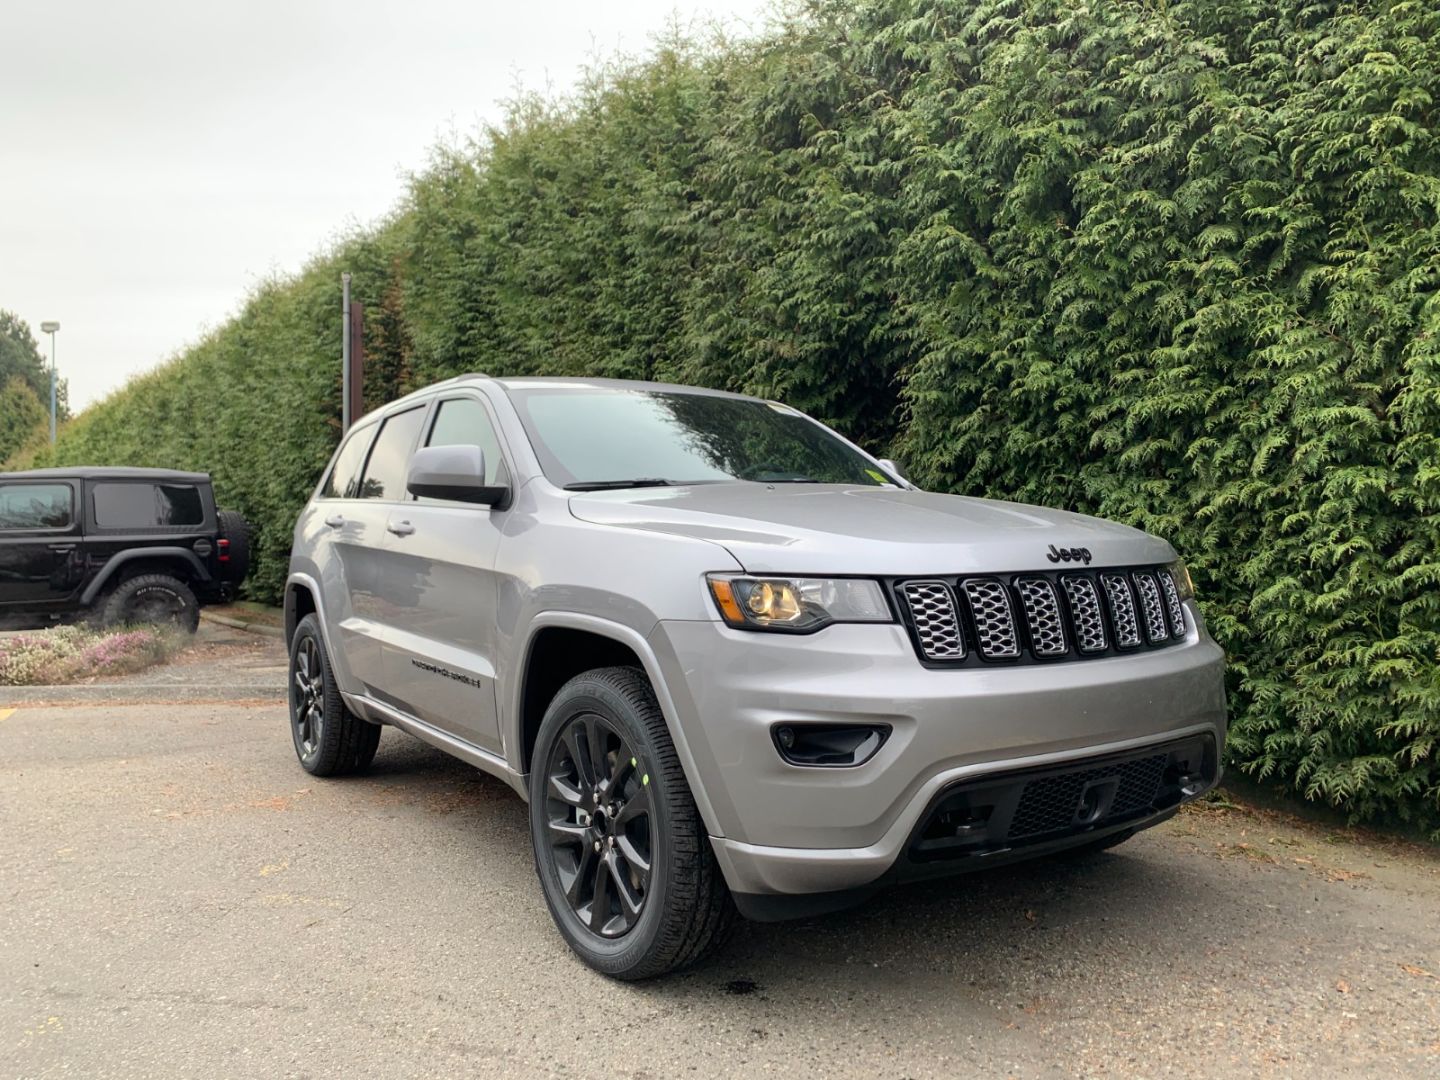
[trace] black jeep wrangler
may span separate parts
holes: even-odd
[[[248,526],[240,513],[216,509],[211,479],[207,474],[141,468],[87,467],[0,473],[0,624],[34,626],[60,620],[84,619],[100,626],[164,622],[192,631],[198,626],[200,605],[229,601],[249,568]]]

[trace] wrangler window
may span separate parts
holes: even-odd
[[[72,522],[72,488],[65,484],[0,484],[0,530],[26,530],[67,528]]]

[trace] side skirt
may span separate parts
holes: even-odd
[[[347,708],[368,721],[391,725],[457,758],[505,781],[523,798],[526,794],[526,777],[512,770],[504,759],[371,697],[360,695],[342,694]]]

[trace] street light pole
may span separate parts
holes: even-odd
[[[351,274],[347,272],[341,274],[342,280],[342,435],[348,432],[353,418],[351,414],[351,398],[352,394],[351,381],[351,321],[350,302]]]
[[[50,442],[53,448],[56,442],[57,434],[57,402],[55,348],[55,334],[60,328],[60,323],[56,321],[46,321],[41,323],[41,332],[49,334],[51,347],[50,396]]]

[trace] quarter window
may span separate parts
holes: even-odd
[[[333,466],[320,493],[320,498],[360,498],[360,478],[366,455],[374,434],[374,425],[368,425],[363,429],[352,431],[337,455]]]
[[[130,483],[101,483],[94,486],[92,494],[96,526],[106,529],[145,528],[201,525],[204,520],[204,508],[198,488],[194,485]]]
[[[64,484],[0,484],[0,529],[13,530],[57,529],[69,527],[72,521],[72,488]]]
[[[418,438],[426,409],[422,406],[393,415],[385,420],[367,462],[358,497],[397,501],[406,498],[405,478],[409,459]]]

